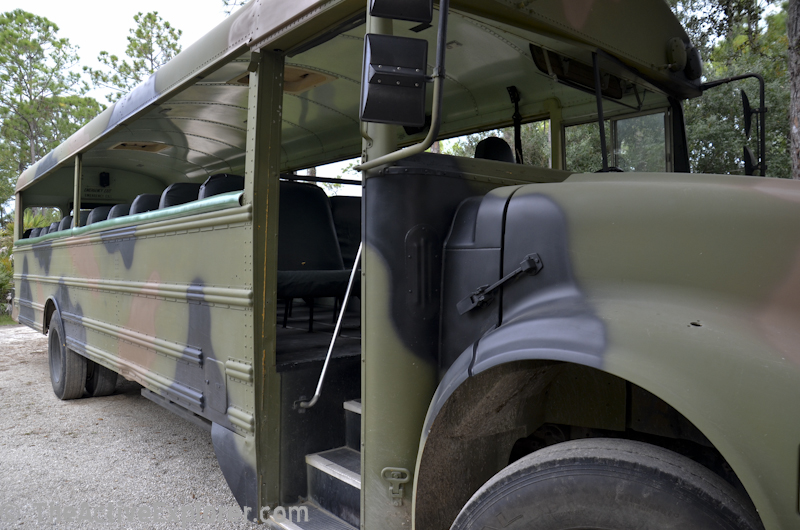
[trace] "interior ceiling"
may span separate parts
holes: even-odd
[[[242,174],[244,170],[248,88],[246,83],[249,51],[147,113],[84,153],[83,166],[111,171],[115,169],[147,174],[167,184],[186,179],[203,180],[213,173],[229,172]],[[597,108],[593,95],[560,84],[535,66],[529,47],[532,43],[586,64],[591,64],[591,51],[517,29],[491,23],[458,13],[452,13],[449,22],[442,137],[509,124],[514,110],[505,87],[516,85],[521,94],[521,111],[526,120],[546,117],[547,100],[557,100],[563,109],[565,120],[586,121]],[[282,136],[283,170],[293,170],[357,156],[361,148],[358,115],[364,24],[303,52],[286,58],[287,90],[284,94]],[[435,60],[437,16],[429,28],[420,28],[417,24],[394,21],[395,35],[427,39],[429,43],[428,74],[432,73]],[[124,142],[154,142],[166,144],[170,148],[159,150],[119,150],[110,148]],[[651,90],[644,97],[644,107],[665,106],[666,97]],[[399,144],[417,141],[424,133],[409,138],[398,126]],[[608,115],[624,108],[610,101],[605,106]],[[620,69],[616,74],[635,82],[635,75]],[[632,91],[624,99],[629,104],[640,105]],[[433,90],[428,88],[428,110]],[[56,172],[72,172],[71,168],[65,167]]]

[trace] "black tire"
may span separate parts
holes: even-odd
[[[614,439],[583,439],[556,444],[526,456],[501,471],[476,492],[463,509],[452,526],[452,530],[482,530],[488,528],[501,528],[505,530],[624,530],[642,529],[723,530],[759,530],[763,527],[752,505],[726,482],[706,468],[676,453],[644,443]]]
[[[117,373],[91,360],[87,360],[87,373],[85,389],[89,397],[101,397],[110,395],[114,392],[117,382]]]
[[[62,400],[68,400],[82,397],[86,380],[86,359],[66,347],[66,337],[62,337],[62,325],[60,315],[57,311],[52,315],[48,335],[48,357],[51,381],[55,395]]]

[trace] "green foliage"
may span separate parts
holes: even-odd
[[[224,11],[227,15],[229,15],[238,8],[244,5],[248,0],[222,0]]]
[[[62,220],[61,212],[55,208],[29,208],[24,211],[23,216],[23,231],[32,228],[43,227],[50,226],[53,222]]]
[[[13,286],[13,256],[12,252],[13,246],[13,229],[14,231],[13,221],[0,228],[0,316],[3,313],[2,308],[4,308],[6,303],[6,296],[8,292]]]
[[[730,37],[734,33],[738,33],[743,30],[746,35],[753,36],[757,33],[766,9],[771,5],[778,4],[777,0],[666,0],[678,17],[690,36],[693,44],[699,48],[705,58],[708,51],[712,49],[718,39]]]
[[[545,120],[522,125],[521,132],[523,160],[525,164],[540,167],[550,167],[550,125],[549,120]],[[502,138],[514,149],[514,127],[486,131],[465,136],[443,142],[441,153],[457,156],[473,157],[478,143],[486,137],[495,136]]]
[[[47,19],[19,9],[0,14],[0,203],[4,202],[12,195],[16,180],[20,173],[69,137],[103,108],[96,100],[83,96],[89,88],[79,74],[69,70],[79,61],[75,48],[65,39],[57,37],[58,27]]]
[[[566,170],[580,173],[593,172],[602,169],[602,156],[599,127],[597,123],[588,123],[565,128]],[[608,153],[613,152],[608,141],[611,137],[610,129],[606,121],[606,134]],[[614,163],[609,161],[610,166]]]
[[[116,92],[106,97],[110,102],[114,102],[143,82],[158,69],[181,51],[179,41],[182,31],[173,27],[170,23],[162,19],[156,11],[145,14],[140,12],[133,17],[137,26],[129,30],[128,42],[126,52],[127,60],[102,50],[97,60],[111,71],[100,70],[84,67],[85,71],[89,73],[93,82],[96,87],[110,89]]]
[[[726,37],[718,40],[711,50],[704,65],[705,79],[714,80],[753,72],[762,74],[766,83],[766,136],[767,176],[789,177],[791,173],[791,162],[789,154],[789,82],[787,66],[786,6],[782,10],[764,17],[761,24],[754,29],[752,24],[729,28]],[[692,171],[712,173],[744,173],[743,148],[746,142],[757,155],[758,139],[754,125],[750,141],[745,138],[741,94],[742,88],[746,91],[754,109],[759,105],[759,87],[755,79],[721,86],[707,91],[703,97],[684,103]]]

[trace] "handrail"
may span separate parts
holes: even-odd
[[[358,251],[353,266],[346,291],[336,325],[327,353],[326,357],[314,395],[310,401],[300,401],[295,403],[295,409],[298,405],[302,409],[307,409],[313,407],[317,402],[321,394],[322,387],[327,369],[330,361],[335,342],[340,330],[343,319],[349,300],[355,276],[356,275],[362,252],[363,242],[359,246]]]

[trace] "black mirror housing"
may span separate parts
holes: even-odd
[[[399,125],[413,127],[422,127],[425,123],[425,109],[426,97],[428,44],[426,40],[384,35],[368,34],[365,39],[365,47],[361,89],[360,116],[362,121]]]
[[[430,24],[432,20],[433,8],[433,0],[370,0],[370,12],[371,16],[377,17],[411,21]]]

